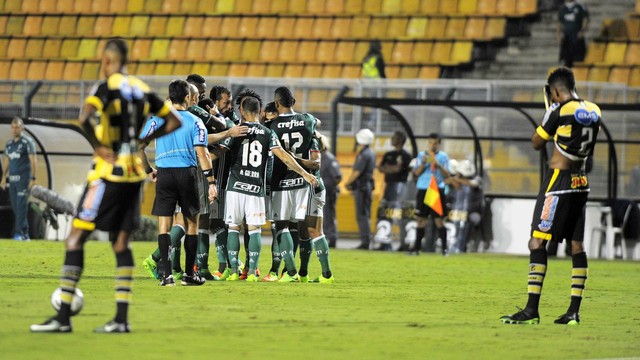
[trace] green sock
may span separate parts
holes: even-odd
[[[161,257],[160,251],[158,247],[157,247],[153,253],[151,255],[152,259],[157,263],[160,261]]]
[[[296,274],[296,268],[294,256],[293,251],[293,241],[290,233],[288,228],[279,231],[280,240],[279,247],[280,245],[281,256],[285,263],[288,274],[292,276]]]
[[[248,246],[249,260],[249,274],[255,274],[257,267],[258,269],[258,264],[260,255],[261,247],[261,229],[254,230],[249,230],[249,242]]]
[[[174,225],[171,229],[169,234],[171,239],[171,250],[170,255],[172,266],[173,271],[178,273],[182,273],[181,265],[180,261],[181,255],[181,238],[185,235],[185,231],[183,227],[179,225]]]
[[[271,272],[278,273],[282,259],[280,254],[277,236],[276,235],[275,226],[273,223],[271,228],[272,238],[271,250],[272,254],[272,265],[270,271]]]
[[[218,230],[215,234],[215,238],[216,254],[219,266],[218,265],[218,270],[221,274],[227,267],[228,262],[227,243],[227,239],[228,233],[226,228]]]
[[[303,239],[301,238],[299,243],[300,259],[300,265],[299,274],[302,276],[306,276],[308,273],[308,266],[311,255],[312,249],[312,245],[310,239]]]
[[[199,269],[208,269],[208,262],[210,247],[210,242],[209,235],[207,230],[198,230],[198,239],[197,252],[196,263]]]
[[[329,246],[325,236],[323,235],[313,239],[312,242],[321,265],[322,275],[326,278],[330,278],[332,275],[330,267],[329,254]]]
[[[227,244],[228,254],[230,263],[231,271],[232,273],[237,272],[238,268],[238,258],[240,247],[239,235],[239,231],[230,229],[228,231]]]

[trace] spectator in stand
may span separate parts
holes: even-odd
[[[589,13],[585,5],[574,0],[565,0],[558,13],[557,36],[560,43],[560,61],[563,61],[566,67],[573,67],[574,62],[583,61],[586,54],[586,45],[585,34],[589,25]]]

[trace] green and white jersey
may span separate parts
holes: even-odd
[[[218,191],[226,189],[226,187],[230,171],[230,164],[232,163],[234,155],[233,153],[226,152],[220,156],[214,161],[213,165],[213,169],[217,183],[217,189]],[[228,118],[225,117],[224,120],[226,124],[226,130],[230,129],[231,127],[236,126],[234,122]],[[210,147],[210,151],[217,147],[221,147],[222,143],[216,144],[209,144]]]
[[[227,154],[234,154],[231,164],[229,178],[227,184],[226,190],[256,196],[265,196],[265,175],[268,156],[271,149],[277,148],[281,147],[277,137],[270,129],[258,123],[248,122],[240,124],[249,127],[248,133],[244,136],[235,138],[227,138],[221,144],[221,146],[228,149]]]
[[[313,193],[316,194],[321,192],[325,190],[324,182],[323,181],[320,172],[320,168],[312,173],[316,178],[318,181],[318,186],[313,189]],[[312,154],[314,152],[320,152],[320,142],[318,138],[314,135],[312,139],[311,150]]]
[[[283,148],[297,157],[308,159],[311,149],[311,141],[314,135],[316,123],[316,119],[312,114],[289,113],[280,115],[269,123],[271,129],[277,136]],[[273,171],[271,182],[271,191],[283,191],[303,188],[308,185],[301,176],[286,166],[278,157],[274,158]]]

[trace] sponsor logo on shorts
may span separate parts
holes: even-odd
[[[259,193],[260,191],[260,186],[258,185],[254,185],[241,182],[236,182],[233,186],[234,189],[248,192],[253,193]]]
[[[559,200],[558,196],[552,195],[546,197],[544,203],[540,218],[541,222],[539,223],[538,227],[541,231],[545,232],[550,230],[553,224],[553,220],[555,215],[556,210],[558,201]]]
[[[572,176],[571,181],[571,188],[574,189],[586,187],[588,184],[587,176],[585,175],[580,175],[578,176]]]
[[[302,178],[297,178],[295,179],[287,179],[281,180],[279,184],[281,189],[296,187],[303,185],[304,181]]]

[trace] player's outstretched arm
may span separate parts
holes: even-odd
[[[242,136],[246,135],[248,131],[248,126],[236,125],[227,130],[218,133],[210,134],[207,137],[208,143],[211,144],[218,143],[222,141],[227,138],[231,137],[233,138]]]
[[[276,156],[289,168],[299,174],[309,183],[314,186],[318,186],[318,181],[315,176],[310,174],[301,167],[291,155],[281,148],[273,148],[272,153]]]

